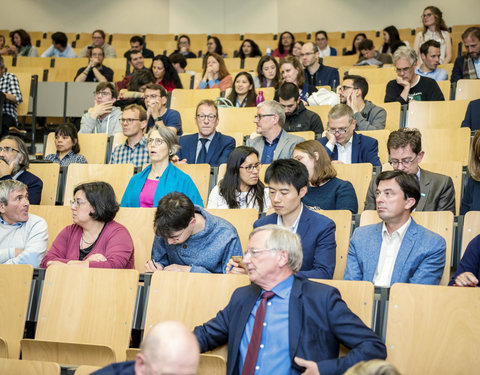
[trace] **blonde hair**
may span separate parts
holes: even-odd
[[[375,359],[368,361],[363,361],[359,362],[344,373],[344,375],[400,375],[399,371],[391,364],[384,360]]]
[[[337,173],[331,162],[331,161],[324,147],[318,141],[314,140],[309,140],[296,144],[293,151],[297,150],[305,153],[314,160],[314,164],[313,173],[309,178],[311,184],[317,187],[335,177],[336,177]],[[315,153],[318,154],[318,160],[316,160]]]

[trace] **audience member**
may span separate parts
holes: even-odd
[[[397,369],[391,364],[384,360],[375,359],[368,361],[362,361],[351,367],[348,371],[343,374],[345,375],[401,375]]]
[[[427,77],[420,76],[415,73],[415,68],[417,64],[417,56],[414,50],[409,47],[399,47],[395,52],[393,56],[393,64],[397,73],[396,79],[389,82],[386,87],[385,102],[394,102],[398,101],[402,104],[408,104],[409,100],[426,101],[441,101],[445,100],[443,94],[435,80]]]
[[[52,57],[59,58],[57,57],[72,58],[76,58],[77,56],[70,44],[68,44],[68,38],[66,34],[62,32],[54,32],[51,37],[52,41],[52,45],[40,56],[43,57]]]
[[[354,164],[357,163],[370,163],[374,166],[380,166],[381,164],[378,155],[378,143],[376,139],[355,132],[357,122],[356,122],[353,111],[347,104],[337,104],[328,112],[328,127],[324,136],[319,141],[325,148],[330,158],[336,163]]]
[[[186,70],[187,64],[187,60],[184,55],[183,55],[179,53],[174,53],[169,56],[169,59],[173,67],[174,67],[178,74],[187,73],[193,76],[195,76],[196,72],[191,70]],[[190,85],[189,87],[186,88],[190,88]]]
[[[394,131],[390,134],[387,143],[387,147],[389,154],[389,161],[394,170],[399,170],[416,176],[420,184],[420,189],[421,195],[416,205],[415,211],[450,211],[455,214],[455,193],[452,178],[441,174],[431,172],[419,167],[424,155],[424,151],[422,151],[421,134],[418,129],[401,128],[401,129]],[[373,178],[366,196],[365,210],[372,210],[376,209],[376,191],[377,187]]]
[[[428,77],[433,79],[437,81],[443,81],[448,79],[448,73],[442,68],[437,68],[440,62],[440,43],[434,40],[428,40],[420,46],[420,51],[422,63],[419,67],[415,69],[415,73],[421,76]]]
[[[177,72],[167,57],[163,55],[158,55],[153,58],[151,70],[155,78],[155,83],[162,85],[165,89],[169,92],[176,88],[183,88],[183,87]]]
[[[378,215],[383,222],[356,228],[350,241],[344,280],[361,280],[373,282],[375,286],[390,287],[394,282],[438,285],[444,271],[446,246],[445,240],[439,235],[417,224],[410,216],[421,196],[419,183],[415,176],[399,170],[381,172],[376,179],[377,188],[375,192]]]
[[[76,82],[112,82],[114,74],[113,70],[108,67],[103,65],[104,57],[104,53],[102,48],[98,47],[93,47],[90,55],[89,64],[85,67],[83,67],[78,70],[74,80]]]
[[[9,55],[13,54],[13,50],[11,49],[9,45],[6,45],[6,41],[5,36],[0,34],[0,55]]]
[[[259,47],[253,40],[249,39],[244,39],[238,51],[238,57],[241,59],[259,57],[263,56],[262,55],[262,54]]]
[[[167,92],[165,88],[158,84],[148,84],[145,89],[143,97],[147,111],[147,117],[148,121],[147,125],[147,129],[151,128],[156,124],[168,127],[178,135],[183,135],[181,117],[178,111],[167,108]]]
[[[383,37],[384,43],[381,49],[381,53],[385,54],[389,54],[393,55],[398,48],[402,46],[407,46],[408,42],[403,42],[400,38],[398,30],[394,25],[386,27],[383,31]]]
[[[301,50],[304,43],[303,41],[299,41],[297,40],[294,45],[292,51],[292,56],[294,56],[301,64]]]
[[[236,230],[232,224],[222,218],[212,215],[198,205],[194,205],[184,193],[174,192],[162,198],[159,203],[155,214],[154,227],[156,236],[153,243],[151,259],[146,264],[146,272],[153,272],[161,270],[179,272],[224,273],[227,263],[232,256],[240,256],[242,252],[240,241]]]
[[[301,201],[308,207],[315,210],[349,210],[355,215],[358,210],[358,203],[353,185],[348,181],[342,180],[336,177],[337,173],[330,160],[327,153],[320,143],[314,140],[309,140],[300,143],[295,146],[292,157],[305,165],[308,171],[309,178],[308,191]]]
[[[456,58],[452,72],[451,81],[452,83],[456,82],[460,79],[480,79],[480,27],[471,27],[466,29],[462,35],[462,40],[468,54]]]
[[[18,180],[0,180],[0,264],[31,264],[34,268],[38,268],[42,258],[47,250],[48,242],[48,229],[46,221],[42,218],[28,213],[30,203],[26,185]]]
[[[207,62],[204,68],[202,79],[199,84],[198,88],[202,89],[213,88],[219,88],[221,92],[232,87],[232,78],[226,66],[223,58],[220,54],[214,53],[210,53],[207,58]]]
[[[92,373],[92,375],[135,375],[164,374],[187,375],[197,374],[197,370],[199,362],[199,344],[192,332],[184,325],[177,321],[164,321],[152,327],[148,334],[142,343],[141,348],[134,361],[129,361],[111,364],[99,370]]]
[[[295,39],[294,35],[290,32],[286,31],[281,33],[278,39],[278,46],[274,51],[273,49],[272,57],[276,57],[281,59],[286,57],[292,53],[293,47],[295,43]]]
[[[361,42],[367,38],[366,34],[364,33],[357,33],[353,39],[352,45],[352,49],[345,52],[343,55],[355,55],[360,52],[358,48]]]
[[[80,53],[78,57],[90,57],[93,47],[98,47],[102,48],[104,52],[104,56],[107,58],[116,58],[116,52],[114,47],[109,44],[105,42],[106,36],[103,30],[97,29],[92,34],[92,44],[85,46]]]
[[[248,268],[249,279],[253,283],[235,290],[227,306],[212,319],[193,330],[200,344],[201,353],[228,343],[227,374],[252,374],[258,371],[263,374],[341,374],[354,364],[362,360],[386,357],[386,349],[382,342],[346,305],[337,289],[296,275],[300,269],[302,262],[302,246],[297,235],[278,225],[270,225],[255,229],[250,235],[249,246],[242,260]],[[339,347],[340,343],[351,349],[347,355],[339,358]]]
[[[417,57],[420,53],[420,46],[425,42],[429,40],[435,40],[440,43],[440,64],[449,64],[452,58],[452,45],[451,36],[444,20],[443,19],[443,15],[440,9],[434,6],[429,6],[424,9],[422,17],[424,29],[416,34],[414,43],[414,47]]]
[[[70,201],[74,224],[68,226],[60,232],[42,261],[41,268],[46,268],[54,264],[64,264],[92,268],[107,268],[134,269],[134,246],[133,241],[127,229],[122,225],[114,221],[115,216],[119,209],[113,188],[107,182],[91,182],[78,185],[74,190],[74,198]]]
[[[139,36],[140,35],[136,35],[131,37],[129,42],[131,48],[124,53],[124,58],[128,58],[129,54],[134,51],[138,51],[142,52],[143,57],[146,58],[153,58],[155,53],[151,50],[146,48],[145,43],[143,37]]]
[[[214,53],[219,55],[223,57],[227,57],[223,55],[223,48],[221,43],[218,37],[214,36],[210,36],[207,40],[207,52],[204,56],[208,57],[209,56]]]
[[[340,103],[348,105],[353,110],[355,119],[357,123],[357,129],[361,131],[368,130],[377,130],[384,129],[386,124],[386,118],[387,114],[384,108],[374,105],[370,100],[365,100],[369,87],[367,80],[363,77],[355,75],[348,75],[343,78],[343,83],[339,88]]]
[[[278,63],[275,58],[271,56],[265,55],[260,60],[257,66],[257,77],[254,77],[255,87],[273,87],[277,90],[280,80],[280,69]]]
[[[152,72],[147,68],[140,70],[136,71],[132,74],[126,89],[120,90],[119,95],[119,100],[127,101],[128,104],[133,104],[129,100],[131,99],[138,104],[141,103],[141,99],[143,99],[145,91],[147,86],[154,83],[155,79]]]
[[[480,99],[475,99],[477,100],[472,100],[468,105],[465,117],[463,121],[461,126],[470,128],[472,130],[480,130]]]
[[[235,147],[235,139],[216,131],[219,121],[218,108],[214,101],[210,100],[203,100],[198,103],[195,114],[196,123],[199,133],[186,135],[179,138],[180,149],[177,153],[177,157],[180,163],[197,164],[207,163],[213,166],[218,166],[226,162],[229,155]]]
[[[320,137],[324,130],[322,122],[320,117],[317,113],[307,110],[300,98],[298,87],[293,83],[285,82],[279,89],[278,94],[280,103],[284,109],[286,117],[285,124],[283,125],[283,129],[289,132],[308,131],[313,131],[316,137]]]
[[[359,59],[355,65],[375,65],[381,67],[385,64],[392,64],[392,57],[388,54],[381,53],[377,50],[375,48],[373,41],[369,39],[365,39],[360,43],[359,47],[360,55]]]
[[[294,147],[296,144],[305,140],[301,137],[291,134],[283,130],[286,116],[283,107],[277,101],[264,101],[257,106],[257,114],[254,121],[257,127],[256,133],[261,135],[247,140],[246,145],[255,148],[261,156],[261,164],[269,164],[276,159],[290,158]]]
[[[21,130],[17,128],[17,105],[23,101],[18,79],[15,75],[6,71],[5,65],[3,57],[0,56],[0,103],[4,102],[1,108],[2,117],[0,137],[2,137],[12,132],[25,134],[26,130]]]
[[[301,100],[306,101],[309,95],[317,90],[315,86],[311,86],[305,81],[304,70],[301,63],[293,56],[288,56],[281,60],[280,66],[280,70],[282,78],[280,84],[287,82],[293,83],[298,87],[299,93]],[[278,102],[278,91],[276,91],[275,98]]]
[[[147,142],[144,135],[147,124],[147,113],[143,107],[137,104],[133,104],[124,108],[121,120],[123,135],[127,138],[125,142],[115,147],[110,158],[110,164],[125,164],[130,163],[137,167],[142,167],[146,164],[150,163],[150,159],[147,147]]]
[[[118,90],[126,89],[128,86],[132,77],[135,72],[147,69],[144,64],[144,59],[143,55],[141,51],[131,51],[128,56],[127,59],[129,67],[133,69],[133,72],[125,76],[122,81],[116,82],[116,86]]]
[[[464,192],[463,192],[460,211],[460,215],[464,215],[469,211],[480,211],[480,131],[477,131],[473,139],[470,149],[470,154],[468,168],[470,175],[467,180]]]
[[[136,174],[131,178],[123,196],[121,203],[121,207],[156,207],[161,198],[172,191],[184,192],[195,204],[203,206],[203,203],[197,188],[190,177],[171,163],[171,159],[175,154],[179,147],[175,133],[170,129],[160,125],[156,125],[148,132],[147,139],[147,145],[151,164],[145,168],[142,172]]]
[[[120,119],[123,112],[117,107],[113,105],[117,98],[118,93],[114,85],[109,82],[101,82],[96,87],[94,95],[95,105],[87,110],[89,111],[83,115],[81,119],[79,134],[86,133],[106,133],[111,136],[122,131]]]
[[[70,123],[65,123],[58,126],[55,132],[55,144],[57,151],[55,154],[49,154],[45,156],[45,160],[48,160],[58,164],[62,167],[68,167],[70,164],[75,163],[85,164],[87,161],[84,156],[80,154],[80,147],[78,141],[77,131],[74,125]]]
[[[241,72],[236,75],[234,80],[232,89],[230,95],[227,97],[235,107],[239,108],[250,107],[256,107],[256,98],[257,96],[255,90],[253,78],[250,73],[246,72]]]
[[[477,287],[480,276],[480,235],[477,235],[468,245],[462,258],[455,274],[451,279],[449,283],[450,286],[469,287]]]
[[[182,35],[178,37],[177,48],[178,49],[173,52],[182,54],[185,58],[196,58],[197,56],[196,54],[190,51],[190,38],[186,35]]]
[[[22,182],[27,186],[28,192],[28,199],[30,203],[36,205],[40,204],[43,185],[42,180],[33,174],[27,171],[29,164],[29,157],[27,148],[24,142],[19,137],[8,135],[0,139],[0,181],[12,179]]]
[[[337,56],[337,51],[334,47],[330,47],[328,44],[328,36],[326,31],[321,30],[316,32],[315,37],[316,44],[318,48],[319,56],[322,58],[328,56]]]
[[[18,29],[11,32],[10,34],[12,45],[11,49],[14,55],[32,57],[38,57],[38,52],[36,47],[32,45],[30,35],[26,31],[22,29]]]
[[[326,66],[319,61],[319,54],[315,45],[311,42],[306,42],[302,47],[302,51],[301,55],[303,67],[305,68],[305,80],[311,88],[312,87],[327,85],[334,89],[338,84],[340,82],[339,77],[338,69],[332,67]]]
[[[232,151],[228,158],[224,177],[219,177],[219,182],[212,190],[209,196],[207,208],[235,209],[240,208],[255,208],[261,213],[266,213],[270,206],[270,201],[268,196],[268,192],[263,183],[259,178],[261,164],[258,159],[258,152],[254,148],[246,146],[239,146]]]

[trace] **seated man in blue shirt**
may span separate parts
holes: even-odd
[[[386,348],[379,338],[347,307],[336,288],[312,281],[297,275],[302,265],[302,247],[298,236],[286,228],[276,225],[267,225],[256,229],[251,233],[248,248],[243,257],[243,262],[248,270],[250,285],[235,290],[227,306],[214,318],[202,325],[195,328],[194,333],[199,341],[201,353],[228,343],[227,374],[254,374],[259,375],[282,374],[342,374],[359,361],[386,357]],[[346,356],[338,358],[340,343],[351,349]]]
[[[357,124],[353,111],[347,104],[337,104],[328,112],[328,127],[324,136],[319,141],[325,148],[328,154],[334,163],[354,164],[355,163],[370,163],[374,166],[380,166],[381,164],[378,155],[378,143],[376,139],[355,132]]]
[[[183,135],[181,117],[179,112],[173,109],[169,109],[166,105],[167,101],[167,92],[163,86],[153,83],[147,85],[145,89],[144,96],[145,105],[147,109],[148,124],[147,125],[147,131],[154,125],[158,123],[169,128],[178,135]]]
[[[415,73],[422,76],[434,79],[436,81],[443,81],[448,79],[448,74],[445,70],[441,68],[436,68],[440,63],[440,42],[433,40],[429,40],[421,45],[420,49],[420,53],[422,64],[420,67],[415,69]]]
[[[68,38],[66,34],[62,32],[54,32],[51,37],[52,41],[52,45],[40,56],[43,57],[52,57],[59,58],[57,57],[72,58],[76,58],[77,56],[70,44],[68,44]]]
[[[233,137],[228,136],[216,131],[219,121],[218,112],[218,108],[215,102],[211,100],[203,100],[198,103],[196,110],[196,123],[199,133],[182,136],[179,140],[180,149],[177,153],[177,157],[180,163],[197,164],[206,163],[214,167],[227,162],[228,157],[235,146],[235,141]]]

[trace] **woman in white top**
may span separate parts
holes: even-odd
[[[416,33],[414,44],[414,48],[420,61],[420,46],[425,42],[432,39],[440,43],[440,63],[445,64],[450,63],[452,59],[452,44],[451,37],[442,15],[440,9],[434,6],[427,6],[423,12],[422,17],[424,28],[423,32]]]
[[[220,208],[224,209],[247,208],[256,208],[260,213],[266,212],[270,206],[267,190],[264,185],[259,179],[259,173],[261,166],[258,157],[258,153],[256,149],[246,146],[239,146],[232,151],[228,158],[226,171],[224,177],[212,190],[209,197],[207,208]]]

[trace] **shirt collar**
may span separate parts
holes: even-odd
[[[393,232],[391,236],[390,235],[387,230],[385,222],[383,222],[382,229],[382,237],[386,235],[390,238],[394,238],[393,237],[396,233],[399,237],[401,242],[411,222],[411,217],[409,217],[409,218],[406,223],[405,223],[399,228],[395,231]]]
[[[289,297],[289,291],[290,291],[293,284],[294,278],[293,274],[289,276],[289,277],[278,284],[274,287],[272,289],[276,296],[281,297],[279,298],[285,299]]]
[[[283,132],[283,128],[274,140],[270,143],[266,140],[265,136],[263,136],[264,142],[267,144],[273,145],[278,143],[281,136]]]
[[[297,217],[291,228],[287,228],[290,230],[294,233],[296,233],[298,228],[300,218],[303,212],[304,206],[302,202],[301,204],[301,208]],[[277,224],[281,226],[283,226],[283,221],[280,215],[278,215],[277,218]]]
[[[212,134],[207,137],[201,137],[199,133],[198,136],[198,141],[200,141],[200,139],[207,139],[211,142],[216,133],[216,132],[215,130]]]
[[[19,227],[23,225],[25,223],[23,222],[18,222],[11,224],[9,224],[0,217],[0,223],[3,225],[14,227]]]
[[[353,142],[353,133],[351,137],[345,146],[340,145],[342,144],[336,143],[337,147],[343,147],[347,148],[347,146],[351,146]]]

